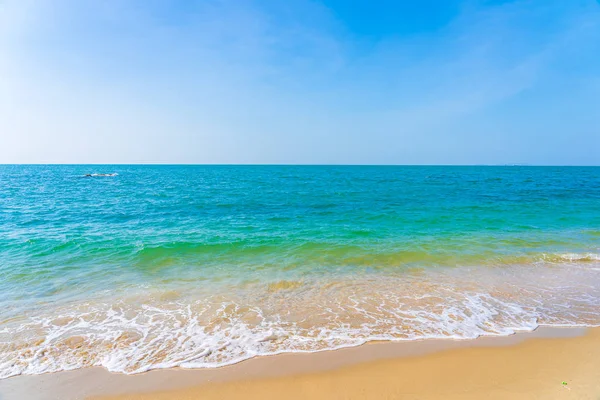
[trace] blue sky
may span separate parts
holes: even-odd
[[[0,163],[258,163],[377,164],[502,164],[506,163],[600,165],[600,4],[594,0],[467,1],[439,0],[402,1],[216,0],[205,1],[119,0],[91,1],[65,0],[0,0]]]

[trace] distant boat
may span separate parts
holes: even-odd
[[[117,173],[103,174],[93,173],[95,174],[87,174],[83,175],[86,177],[113,177],[118,175]]]

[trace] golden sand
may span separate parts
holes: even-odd
[[[315,365],[316,372],[306,372],[297,374],[211,382],[187,388],[107,397],[92,397],[96,400],[139,400],[244,399],[248,400],[291,399],[463,399],[600,399],[600,329],[591,329],[583,336],[568,338],[533,338],[508,346],[462,346],[426,354],[363,362],[322,371]],[[285,362],[293,363],[298,354],[285,357]],[[322,354],[304,355],[315,360],[324,358]],[[368,345],[362,347],[362,353],[370,350]]]

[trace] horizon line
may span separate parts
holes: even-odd
[[[326,163],[0,163],[0,166],[86,166],[106,166],[110,165],[119,166],[337,166],[341,167],[350,166],[405,167],[600,167],[600,164],[541,164],[519,163],[485,164],[368,164],[356,163],[358,164]]]

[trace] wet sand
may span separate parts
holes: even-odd
[[[258,358],[227,367],[208,370],[162,370],[131,376],[112,374],[101,368],[94,368],[35,376],[22,376],[0,381],[0,399],[62,399],[125,400],[236,399],[424,399],[600,399],[600,329],[544,328],[533,332],[504,337],[489,337],[465,341],[437,340],[391,343],[374,343],[354,348],[307,354],[288,354]]]

